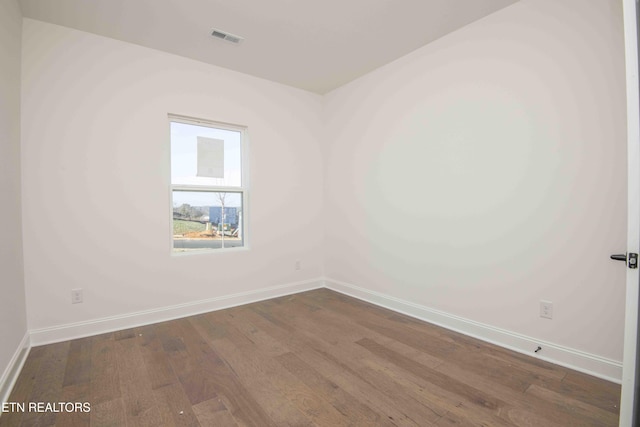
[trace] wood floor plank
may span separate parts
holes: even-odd
[[[93,339],[91,337],[71,341],[67,361],[63,383],[63,387],[87,383],[90,381],[91,370],[92,348]]]
[[[572,375],[581,375],[564,368],[517,353],[512,352],[478,340],[434,327],[422,331],[438,340],[445,336],[444,340],[462,346],[466,351],[455,351],[453,357],[447,358],[447,365],[454,363],[470,368],[475,371],[483,371],[493,381],[493,385],[506,384],[517,390],[527,389],[531,384],[543,383],[547,386],[551,385],[556,389],[561,388],[567,391],[568,385],[562,386],[564,378],[569,371]],[[398,327],[397,320],[401,322],[417,333],[421,332],[420,327],[424,330],[424,322],[409,318],[402,315],[394,314],[391,328],[395,332],[383,331],[387,336],[400,337],[406,337]],[[619,386],[605,382],[609,387],[602,394],[608,397],[609,401],[603,405],[617,414],[616,402],[619,398]],[[342,296],[328,296],[324,301],[331,301],[342,310],[349,306],[365,304],[348,298],[346,302]],[[558,425],[562,425],[566,420],[564,414],[538,400],[538,403],[547,409],[542,413],[534,416],[544,418],[545,415],[554,415],[557,420],[561,420]],[[369,326],[380,321],[376,307],[368,307],[366,313],[359,318],[365,319]],[[517,414],[521,422],[532,414],[531,409],[520,407],[516,412],[512,407],[511,414]],[[588,401],[593,401],[592,393],[579,393],[580,388],[574,385],[572,392],[576,392]],[[422,335],[423,340],[410,340],[406,342],[413,345],[417,342],[424,342],[426,336]],[[600,381],[591,377],[590,386],[592,387]],[[467,356],[479,352],[479,357],[471,359]],[[511,380],[518,379],[517,383],[510,381],[504,375],[509,373]],[[519,399],[517,404],[522,405],[524,400]],[[332,304],[327,303],[327,308],[331,310]],[[549,417],[547,422],[552,423]],[[400,335],[395,334],[400,331]]]
[[[275,340],[252,323],[243,315],[244,311],[242,307],[238,307],[228,310],[225,326],[228,329],[232,324],[234,332],[240,332],[252,343],[259,348],[262,355],[273,357],[290,352],[290,349],[284,344]]]
[[[27,405],[35,383],[42,359],[46,351],[46,346],[42,346],[32,348],[29,353],[10,396],[9,401],[23,405]],[[11,427],[20,425],[24,412],[20,410],[4,413],[0,418],[0,427]]]
[[[117,365],[120,376],[120,388],[124,405],[126,422],[128,426],[159,426],[164,425],[160,416],[152,390],[150,381],[145,370],[144,361],[136,342],[135,338],[123,338],[116,341],[117,355]]]
[[[190,323],[199,330],[200,334],[204,337],[211,341],[226,337],[227,333],[225,325],[220,324],[216,324],[208,321],[206,315],[202,313],[202,315],[193,316],[189,318]]]
[[[262,329],[282,342],[286,342],[302,360],[311,365],[329,380],[335,383],[341,388],[365,405],[376,410],[383,418],[387,418],[397,425],[408,426],[418,426],[422,424],[415,421],[382,392],[372,386],[358,373],[343,365],[342,362],[317,350],[310,344],[308,339],[290,333],[279,325],[279,321],[268,314],[263,313],[255,306],[245,314],[251,319],[252,323],[259,325]]]
[[[314,425],[311,418],[307,417],[304,405],[301,407],[295,399],[301,395],[298,385],[285,378],[274,377],[269,367],[274,361],[265,361],[257,355],[239,358],[235,355],[237,348],[229,339],[225,338],[216,342],[216,347],[225,358],[243,383],[250,384],[249,392],[259,405],[263,407],[268,417],[273,421],[274,425],[289,425],[310,426]],[[287,384],[290,388],[283,391],[283,384]],[[307,398],[314,399],[312,395]]]
[[[70,341],[48,345],[46,346],[41,363],[38,370],[32,392],[28,399],[31,402],[37,402],[50,403],[59,402],[64,379],[68,353],[70,346]],[[27,411],[22,418],[21,425],[33,425],[50,426],[55,424],[57,413],[55,412]]]
[[[120,376],[117,359],[117,347],[112,335],[104,335],[95,337],[92,346],[92,360],[90,376],[91,391],[90,394],[90,401],[93,405],[97,405],[103,402],[112,401],[121,397]]]
[[[90,421],[90,427],[119,427],[126,426],[125,406],[122,398],[117,398],[110,401],[104,401],[96,405],[92,405]]]
[[[136,336],[136,332],[134,328],[130,328],[132,329],[128,329],[114,332],[113,335],[113,340],[118,341],[126,339],[135,338]]]
[[[212,313],[207,317],[211,321],[217,323],[224,323],[229,335],[223,340],[216,341],[215,347],[230,364],[239,377],[254,383],[256,378],[261,378],[270,391],[265,406],[272,409],[267,412],[278,425],[288,420],[280,418],[284,410],[289,419],[296,425],[312,425],[313,423],[321,425],[342,425],[345,420],[342,414],[318,396],[308,387],[282,366],[273,359],[270,346],[264,349],[251,340],[253,327],[249,328],[248,336],[240,328],[236,327],[236,318],[230,313]],[[244,355],[245,363],[234,356],[238,352]],[[281,405],[286,401],[290,401],[291,405]],[[273,395],[281,396],[279,399],[273,399]]]
[[[479,425],[476,423],[468,420],[457,416],[456,414],[448,413],[440,419],[436,424],[439,427],[476,427]],[[534,427],[533,425],[529,427]]]
[[[572,416],[576,418],[576,425],[589,426],[613,426],[618,424],[618,416],[610,412],[568,397],[551,390],[540,387],[536,385],[532,385],[526,392],[526,396],[536,396]]]
[[[516,393],[511,389],[499,383],[494,382],[489,378],[482,375],[472,370],[467,369],[462,365],[454,363],[446,363],[437,367],[438,371],[453,379],[466,383],[478,389],[486,390],[509,405],[501,411],[501,416],[517,425],[544,425],[548,427],[556,426],[561,427],[566,424],[566,416],[563,412],[558,410],[531,396],[527,396],[523,393]]]
[[[262,359],[256,354],[254,349],[243,348],[241,352],[228,336],[223,338],[217,338],[212,344],[220,353],[243,384],[249,384],[249,392],[256,401],[265,411],[268,417],[277,425],[312,425],[311,421],[304,416],[289,400],[285,398],[273,384],[261,365]],[[226,322],[216,321],[217,324],[225,323],[225,330],[231,329],[232,335],[234,327]],[[201,319],[195,329],[202,327],[207,328],[202,322],[209,322],[209,319]],[[236,330],[236,334],[241,334],[240,330]],[[236,342],[242,337],[236,336]],[[248,339],[245,343],[251,343]],[[224,411],[228,411],[225,406]]]
[[[173,367],[192,405],[215,398],[220,398],[237,421],[248,425],[273,425],[272,421],[261,406],[257,404],[255,400],[247,389],[240,381],[237,375],[225,361],[197,331],[186,319],[180,319],[168,325],[165,331],[164,338],[173,354],[171,361]]]
[[[202,375],[201,368],[208,353],[205,347],[201,347],[198,343],[191,343],[191,348],[187,348],[184,338],[186,332],[183,327],[182,320],[166,323],[158,326],[158,336],[162,344],[164,350],[168,356],[169,362],[173,371],[182,385],[192,405],[217,397],[216,385],[213,379],[208,375]]]
[[[153,391],[162,421],[163,425],[179,427],[199,427],[201,426],[193,410],[193,408],[182,387],[179,383],[174,383],[158,388]]]
[[[404,354],[411,354],[414,358],[419,359],[421,363],[430,367],[435,367],[445,362],[444,359],[433,356],[421,351],[417,350],[402,343],[361,325],[357,321],[358,317],[350,316],[339,310],[332,310],[331,307],[323,307],[317,306],[313,317],[321,324],[323,328],[331,328],[339,332],[340,335],[344,334],[345,329],[350,335],[351,341],[354,342],[362,338],[369,338],[384,344],[385,346],[392,347]],[[307,304],[318,304],[312,296],[316,294],[305,293],[300,296]],[[377,323],[380,319],[374,319]],[[327,299],[322,300],[327,302]]]
[[[559,382],[545,382],[539,385],[564,395],[569,395],[578,400],[615,414],[619,413],[619,402],[620,386],[611,382],[593,377],[586,374],[575,371],[568,371],[567,375]]]
[[[224,404],[220,399],[216,398],[205,401],[193,406],[193,410],[202,427],[203,426],[219,426],[234,427],[239,426]]]
[[[382,365],[369,360],[362,361],[369,371],[386,376],[393,385],[408,390],[415,399],[420,402],[428,402],[430,407],[438,408],[438,417],[430,422],[437,424],[442,417],[449,413],[455,414],[464,419],[472,420],[480,425],[487,425],[499,427],[510,427],[515,425],[507,420],[503,419],[498,411],[488,410],[465,400],[452,392],[422,379],[394,365]],[[500,410],[506,409],[503,405]]]
[[[528,399],[522,394],[516,393],[503,387],[503,393],[498,393],[497,385],[488,381],[477,381],[478,377],[473,378],[473,372],[466,372],[462,375],[450,375],[449,371],[444,375],[399,354],[390,354],[387,359],[393,363],[379,366],[370,361],[364,361],[375,369],[386,373],[405,388],[414,388],[425,400],[432,401],[439,406],[447,409],[450,416],[459,421],[463,420],[472,421],[485,425],[530,425],[529,420],[534,420],[534,425],[556,426],[560,427],[565,425],[563,414],[552,411],[541,414],[535,411],[529,404]],[[388,350],[370,343],[366,346],[374,352],[382,351],[386,354]],[[494,396],[499,400],[488,405],[482,396]],[[436,368],[439,372],[447,364]]]
[[[305,317],[303,309],[303,316],[297,314],[297,309],[292,309],[285,313],[278,309],[277,304],[263,307],[261,311],[270,310],[269,318],[282,322],[287,317],[300,328],[293,334],[304,340],[304,345],[312,349],[327,359],[333,362],[340,371],[346,371],[359,378],[367,384],[369,389],[373,388],[388,399],[393,396],[395,406],[399,409],[401,414],[413,414],[419,425],[427,425],[441,417],[440,408],[435,408],[428,402],[419,402],[411,394],[409,390],[396,387],[390,382],[386,376],[359,366],[358,361],[362,355],[361,350],[357,345],[350,345],[349,339],[334,339],[335,333],[324,333],[316,323]]]
[[[359,401],[334,382],[330,380],[293,353],[286,353],[276,357],[276,360],[305,384],[328,402],[342,414],[345,416],[349,423],[359,425],[393,426],[394,425],[389,418],[384,418],[378,413],[366,405]]]
[[[70,412],[67,404],[65,410],[59,413],[56,418],[56,426],[63,427],[84,427],[90,424],[91,416],[90,407],[85,411],[84,403],[89,401],[90,385],[89,380],[75,384],[69,385],[63,387],[62,393],[60,401],[70,403],[75,407]],[[76,405],[82,405],[80,411]]]
[[[137,329],[138,337],[138,341],[140,345],[140,349],[148,376],[153,390],[169,385],[177,383],[178,379],[170,363],[168,354],[164,350],[161,340],[157,337],[157,327],[153,325],[142,327]]]
[[[370,322],[361,322],[367,327],[404,344],[443,360],[454,361],[469,366],[487,376],[496,382],[507,386],[517,392],[524,392],[531,383],[532,374],[516,367],[503,364],[483,354],[481,350],[470,352],[465,349],[445,341],[418,334],[413,331],[407,331],[397,325],[382,325]]]
[[[531,372],[519,370],[517,366],[509,366],[502,361],[490,356],[488,351],[495,346],[431,325],[428,329],[424,327],[425,323],[394,313],[369,304],[339,295],[331,295],[326,298],[328,310],[338,310],[351,315],[360,324],[387,337],[427,354],[437,359],[450,361],[454,360],[483,370],[487,375],[492,375],[495,381],[502,382],[517,391],[524,392],[536,376]],[[416,323],[421,323],[422,328],[415,329]],[[539,361],[535,361],[537,366]]]
[[[0,427],[9,426],[250,426],[472,426],[617,426],[621,386],[468,337],[326,289],[319,289],[219,311],[31,349],[8,401],[17,402],[90,402],[91,412],[5,413],[0,418]]]
[[[405,356],[387,348],[367,338],[365,338],[356,343],[378,356],[389,361],[395,365],[443,389],[451,391],[461,398],[475,405],[497,411],[500,408],[505,406],[505,402],[483,390],[472,387],[465,383],[419,363]]]

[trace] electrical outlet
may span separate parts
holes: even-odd
[[[300,260],[296,260],[295,262],[295,266],[294,267],[296,271],[302,270],[301,269],[301,262]]]
[[[549,301],[540,300],[540,317],[550,319],[554,318],[553,317],[553,303]]]
[[[83,301],[83,289],[79,288],[75,289],[71,289],[71,300],[72,304],[82,303]]]

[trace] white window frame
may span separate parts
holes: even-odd
[[[236,251],[244,251],[249,249],[249,216],[248,177],[249,179],[248,168],[249,163],[248,146],[248,134],[246,126],[184,116],[173,114],[168,114],[169,140],[169,193],[170,215],[170,251],[172,256],[178,256],[204,254],[221,253]],[[171,122],[193,125],[210,127],[218,129],[240,132],[241,172],[241,186],[181,185],[174,185],[172,181],[171,164]],[[241,193],[242,203],[242,229],[243,245],[239,247],[201,249],[190,251],[175,251],[174,245],[173,224],[173,191],[187,191],[216,193],[221,192]]]

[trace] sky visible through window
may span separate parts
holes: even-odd
[[[171,122],[171,167],[172,175],[171,179],[173,185],[195,185],[237,187],[242,186],[241,175],[241,135],[239,131],[228,130],[175,122]],[[224,140],[224,178],[197,177],[197,171],[198,156],[197,149],[197,140],[199,136],[208,138]],[[187,192],[174,192],[173,205],[178,207],[184,203],[194,205],[210,205],[212,202],[210,193],[199,193],[191,191]]]

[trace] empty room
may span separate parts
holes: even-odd
[[[640,199],[637,16],[635,0],[271,0],[0,0],[0,400],[0,426],[634,426],[637,421],[636,367]]]

